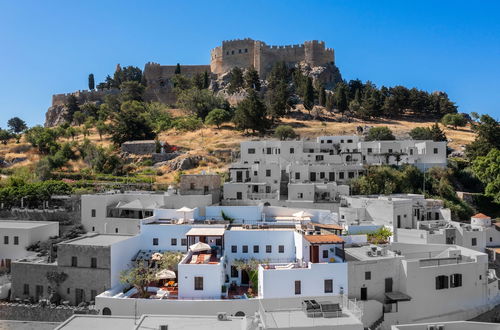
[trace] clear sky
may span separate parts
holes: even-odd
[[[31,125],[43,124],[45,113],[51,102],[51,95],[87,88],[88,73],[94,73],[97,83],[113,72],[117,63],[143,68],[146,62],[153,61],[162,64],[209,64],[209,50],[220,44],[222,40],[249,37],[275,45],[295,44],[314,39],[324,40],[328,46],[335,49],[336,63],[345,79],[371,80],[378,85],[390,86],[399,84],[431,91],[443,90],[459,105],[459,111],[487,113],[498,119],[500,115],[500,1],[353,1],[290,1],[228,1],[125,1],[88,0],[78,1],[0,0],[0,127],[5,128],[7,119],[18,115]]]

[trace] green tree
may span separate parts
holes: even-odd
[[[242,71],[239,67],[234,67],[231,71],[230,75],[228,91],[231,94],[237,91],[244,86],[243,72]]]
[[[367,135],[365,139],[367,141],[374,141],[391,140],[395,140],[395,137],[390,129],[386,126],[380,126],[378,127],[374,127],[369,130]]]
[[[72,94],[68,96],[65,106],[67,107],[66,121],[70,123],[73,122],[73,116],[75,112],[80,111],[80,106],[79,108],[78,100],[75,95]]]
[[[274,134],[276,138],[278,138],[283,141],[283,140],[292,139],[296,137],[297,135],[293,129],[290,125],[280,125],[275,129],[275,133]]]
[[[13,136],[9,131],[4,129],[0,129],[0,142],[1,140],[3,144],[6,145],[8,142]]]
[[[490,150],[486,156],[480,156],[475,159],[472,163],[473,172],[485,185],[485,195],[493,198],[495,202],[500,204],[500,150],[495,148]]]
[[[121,102],[134,101],[142,101],[143,99],[143,95],[145,88],[145,87],[138,82],[136,81],[125,81],[120,85],[121,93],[120,97],[121,101]]]
[[[414,127],[409,133],[410,137],[414,140],[430,140],[432,139],[432,135],[431,130],[427,127]]]
[[[203,75],[203,88],[208,89],[210,85],[210,77],[208,71],[205,71]]]
[[[454,127],[454,129],[457,129],[457,127],[462,127],[466,125],[467,121],[465,117],[461,114],[451,113],[447,113],[441,120],[441,122],[445,125]]]
[[[157,102],[151,102],[146,105],[147,111],[147,118],[151,125],[154,129],[154,131],[157,135],[164,131],[168,130],[168,129],[172,128],[173,124],[173,119],[169,112],[167,108],[164,104]]]
[[[500,149],[500,126],[498,121],[488,115],[482,115],[479,120],[479,122],[473,125],[473,129],[476,133],[476,137],[474,141],[466,146],[466,154],[469,159],[473,160],[477,157],[487,155],[492,148]]]
[[[335,104],[334,95],[332,93],[328,93],[326,96],[326,102],[325,106],[327,111],[330,112],[332,112]]]
[[[114,118],[110,126],[111,135],[112,135],[111,139],[115,144],[120,145],[125,141],[140,140],[147,140],[154,139],[156,135],[151,124],[147,119],[145,114],[146,110],[145,106],[141,102],[135,101],[127,101],[122,104],[121,110]]]
[[[260,78],[258,73],[252,65],[251,67],[246,70],[244,76],[244,84],[245,88],[249,89],[250,88],[260,92],[261,86]]]
[[[325,106],[326,104],[326,92],[324,86],[321,84],[319,88],[318,95],[318,102],[320,106]]]
[[[94,90],[95,86],[95,82],[93,73],[90,73],[88,77],[88,84],[89,90]]]
[[[80,111],[76,111],[73,115],[73,122],[77,125],[82,125],[84,122],[86,118],[86,116]]]
[[[177,130],[184,131],[195,131],[201,128],[202,128],[203,124],[202,120],[198,117],[193,115],[189,116],[181,117],[173,121],[173,128],[174,126]]]
[[[12,133],[18,134],[24,131],[28,128],[25,121],[21,119],[18,117],[14,117],[10,119],[9,119],[7,123],[7,124],[9,128]]]
[[[434,141],[447,141],[447,138],[445,134],[441,129],[438,123],[436,122],[430,129],[431,135],[431,139]]]
[[[215,95],[212,91],[205,89],[200,90],[196,88],[192,88],[181,92],[178,94],[178,98],[177,103],[178,107],[184,110],[188,114],[197,116],[204,120],[210,111],[216,108],[228,108],[227,104],[224,99],[220,97]]]
[[[57,144],[57,140],[58,136],[56,130],[49,128],[45,128],[41,126],[34,126],[26,131],[25,135],[26,141],[34,147],[36,147],[41,154],[48,154],[55,150],[59,149],[59,145]]]
[[[238,128],[244,130],[249,129],[253,131],[253,132],[257,131],[262,132],[266,129],[268,125],[268,121],[266,117],[267,110],[265,105],[260,99],[256,91],[252,90],[249,90],[247,97],[242,101],[238,104],[233,120]]]
[[[208,125],[214,125],[219,129],[221,124],[225,122],[227,122],[231,120],[231,115],[229,111],[222,109],[214,109],[210,111],[205,119],[205,123]]]
[[[314,106],[314,91],[312,79],[311,77],[307,77],[306,83],[304,88],[303,95],[302,94],[304,108],[310,112]]]
[[[343,115],[348,109],[349,104],[348,97],[349,89],[347,85],[343,82],[341,82],[336,85],[334,93],[334,101],[335,105],[339,112]]]

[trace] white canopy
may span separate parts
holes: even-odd
[[[305,211],[300,211],[298,212],[293,214],[291,214],[295,217],[299,218],[312,217],[313,215]]]
[[[167,269],[164,269],[156,273],[156,279],[175,279],[176,277],[176,276],[175,272]]]
[[[185,206],[184,206],[181,208],[176,210],[176,212],[191,212],[195,210],[190,208],[189,208]]]
[[[198,242],[190,246],[190,250],[193,252],[199,252],[204,251],[211,250],[211,249],[210,245],[207,244],[202,242]]]

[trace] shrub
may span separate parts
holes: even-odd
[[[291,139],[295,138],[297,135],[293,129],[290,125],[281,125],[277,127],[274,134],[276,138],[280,138],[278,139],[283,140]]]
[[[367,141],[372,141],[391,140],[395,140],[395,137],[390,129],[386,126],[382,126],[378,127],[374,127],[369,130],[368,134],[365,139]]]
[[[215,125],[218,129],[222,123],[227,122],[231,120],[231,115],[229,111],[222,109],[214,109],[210,111],[205,119],[205,123],[208,125]]]
[[[455,130],[458,127],[462,127],[466,125],[467,124],[467,120],[462,114],[454,113],[449,113],[444,116],[441,120],[441,122],[445,125],[453,126]]]
[[[197,130],[201,128],[203,124],[200,118],[199,118],[195,116],[185,116],[187,117],[182,117],[175,120],[173,126],[177,129],[181,131],[193,131]]]

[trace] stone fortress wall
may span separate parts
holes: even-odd
[[[326,47],[324,42],[315,40],[311,41],[307,41],[302,44],[281,46],[271,46],[264,43],[264,42],[248,38],[233,40],[223,41],[222,45],[211,50],[211,71],[216,74],[221,74],[230,70],[236,66],[244,68],[254,66],[259,73],[261,77],[265,77],[271,69],[273,64],[279,61],[283,61],[289,65],[293,65],[301,62],[305,62],[311,66],[325,66],[330,64],[334,64],[334,50]]]

